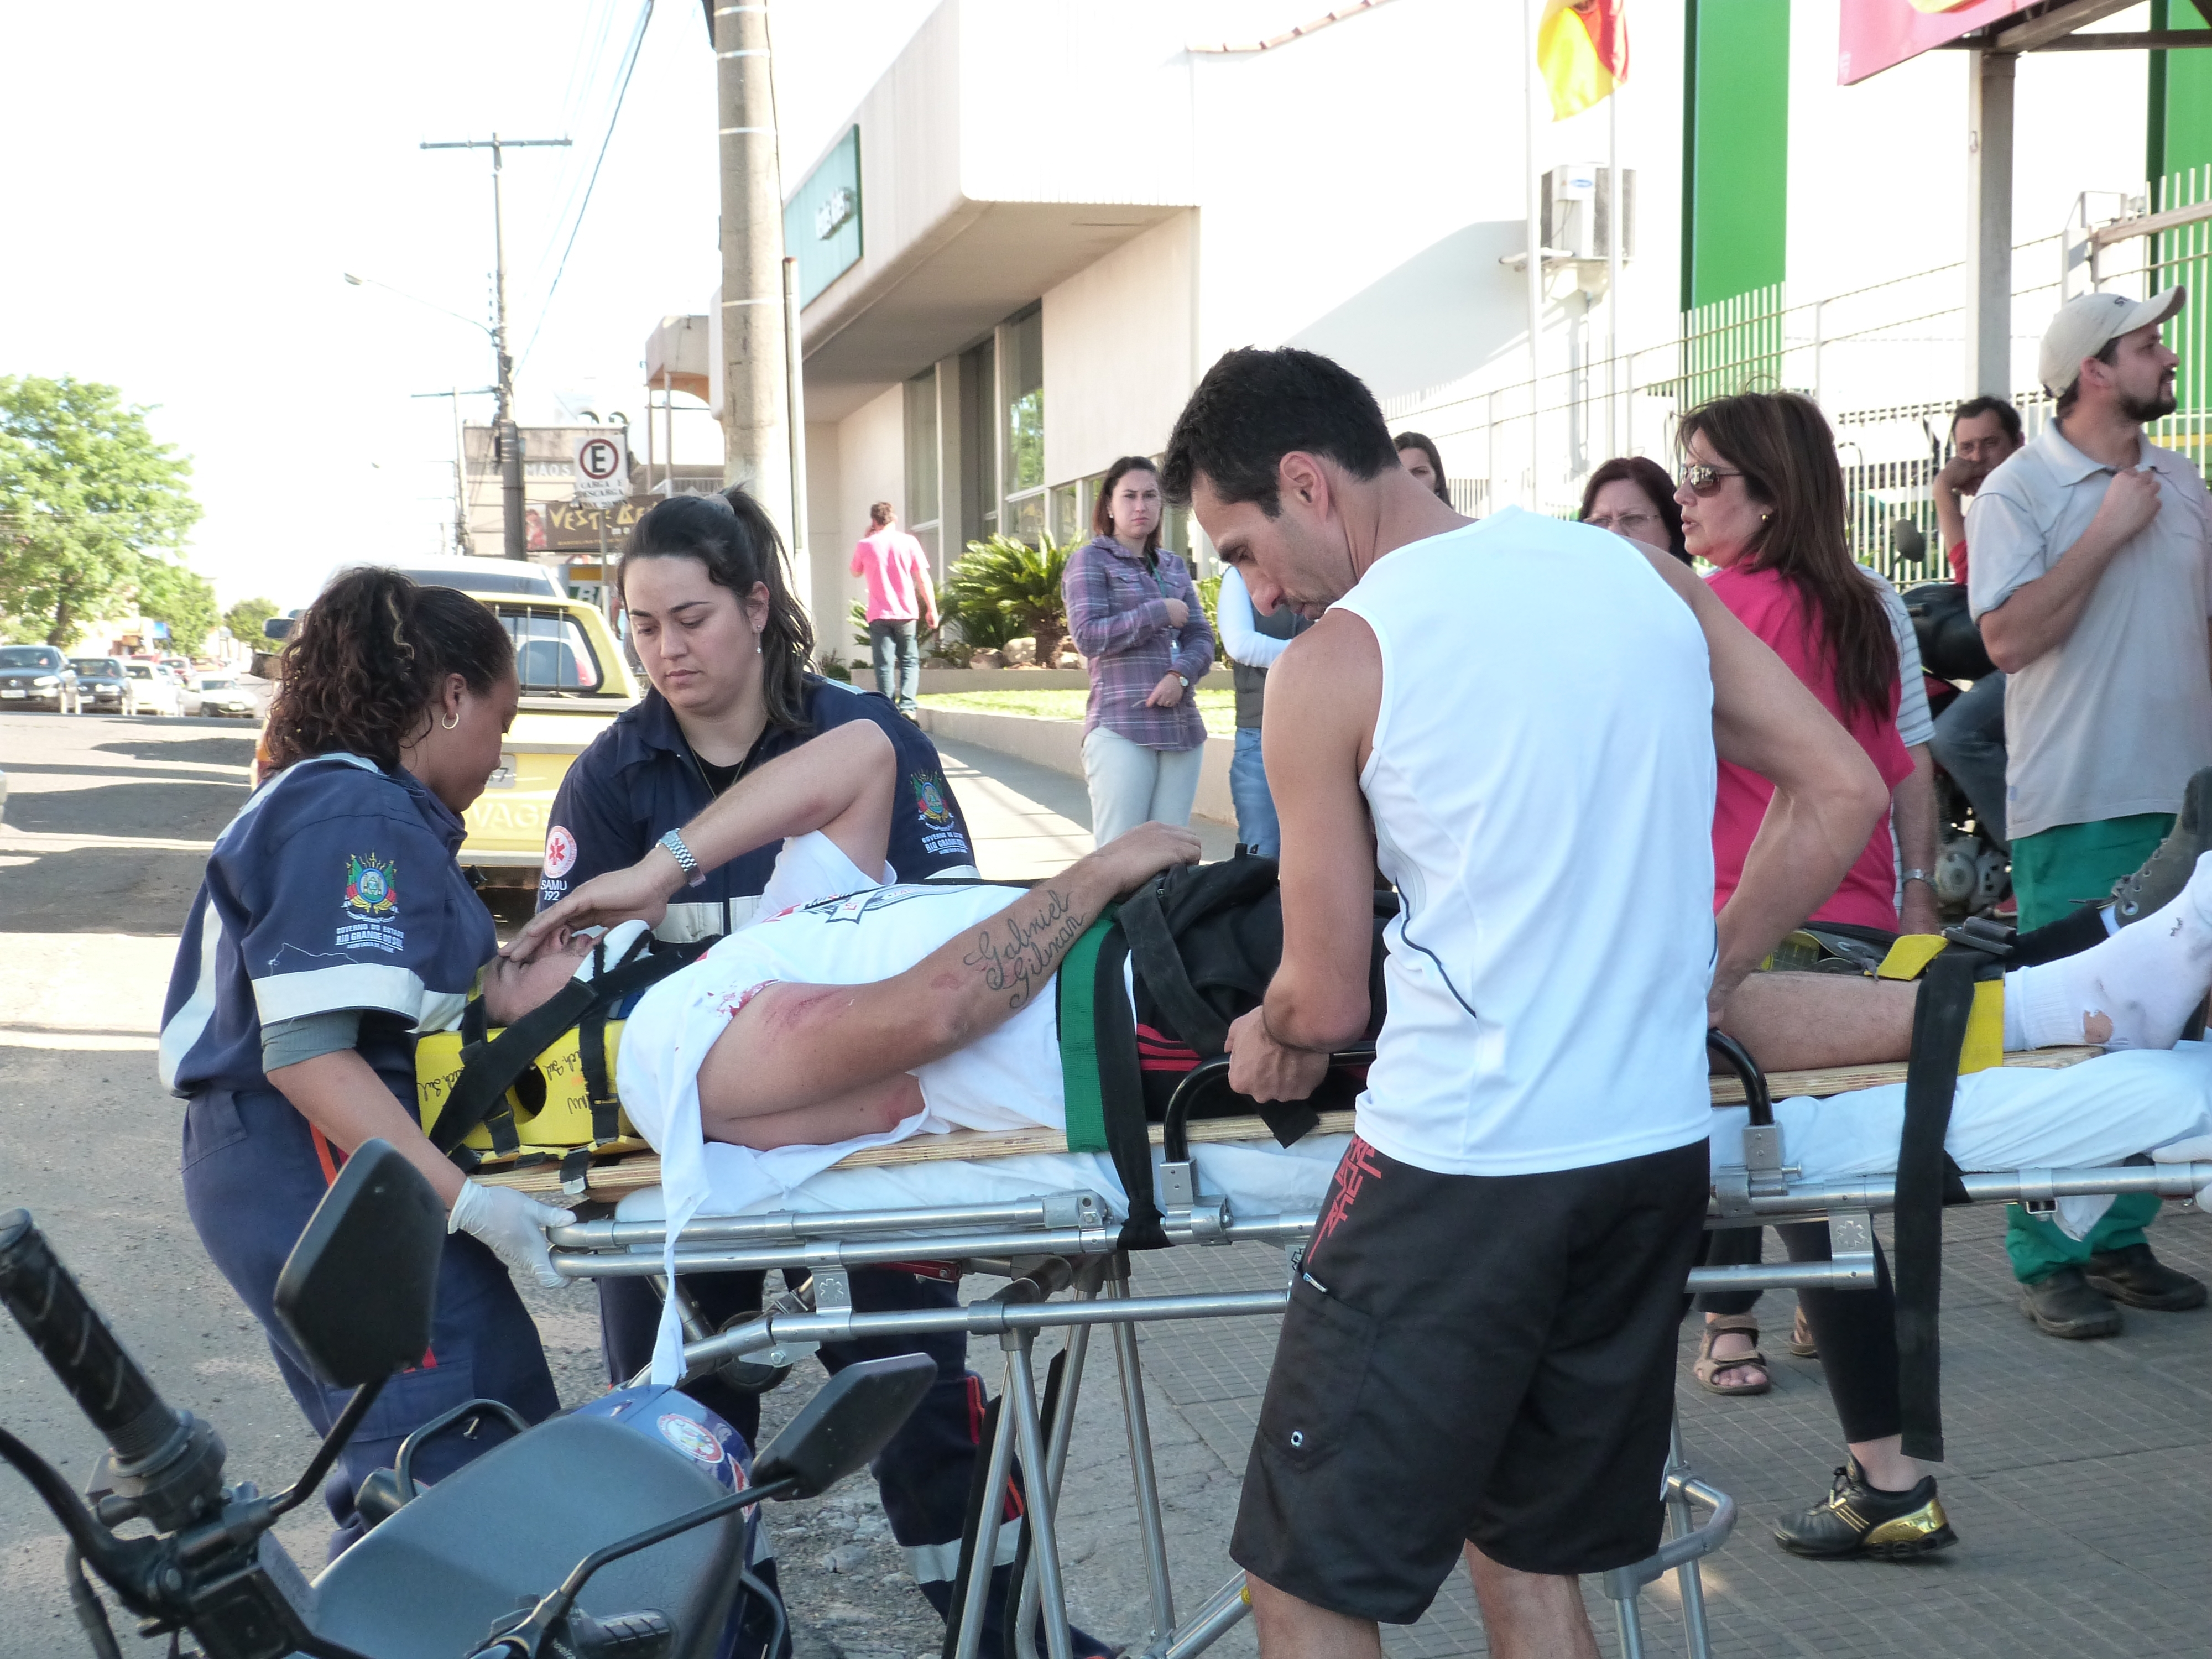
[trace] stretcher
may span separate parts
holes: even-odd
[[[1170,1576],[1135,1327],[1151,1322],[1281,1314],[1353,1115],[1332,1112],[1297,1146],[1277,1147],[1259,1117],[1192,1118],[1192,1108],[1225,1079],[1226,1059],[1213,1059],[1185,1077],[1153,1137],[1155,1189],[1170,1247],[1270,1246],[1285,1251],[1284,1285],[1276,1291],[1137,1295],[1119,1230],[1127,1201],[1108,1160],[1069,1152],[1056,1132],[954,1133],[856,1152],[770,1211],[695,1218],[677,1238],[675,1285],[666,1279],[653,1158],[629,1158],[590,1170],[582,1197],[617,1205],[615,1214],[552,1230],[555,1266],[571,1277],[646,1276],[678,1302],[690,1375],[742,1365],[787,1368],[826,1341],[957,1331],[1000,1340],[1006,1384],[985,1423],[986,1470],[963,1540],[945,1649],[948,1659],[975,1659],[996,1541],[983,1516],[1000,1514],[1017,1451],[1030,1483],[1008,1628],[1029,1659],[1040,1612],[1049,1659],[1071,1659],[1054,1514],[1092,1328],[1107,1327],[1114,1348],[1152,1620],[1141,1659],[1192,1659],[1237,1623],[1249,1607],[1241,1573],[1179,1619]],[[1742,1163],[1716,1170],[1709,1228],[1826,1219],[1833,1242],[1831,1261],[1698,1267],[1688,1291],[1872,1287],[1875,1280],[1873,1215],[1895,1205],[1893,1176],[1832,1178],[1792,1167],[1771,1105],[1775,1095],[1828,1096],[1905,1080],[1903,1064],[1766,1075],[1723,1038],[1716,1047],[1734,1073],[1712,1079],[1714,1105],[1748,1107]],[[1602,1576],[1626,1656],[1644,1653],[1638,1591],[1668,1571],[1677,1575],[1689,1652],[1711,1654],[1697,1562],[1724,1543],[1736,1518],[1734,1501],[1698,1478],[1686,1462],[1677,1426],[1665,1480],[1669,1535],[1653,1557]],[[2212,1180],[2212,1164],[1961,1171],[1967,1197],[2045,1206],[2068,1194],[2142,1193],[2185,1198]],[[922,1265],[1007,1279],[998,1291],[956,1308],[864,1314],[853,1309],[848,1275],[856,1267]],[[719,1331],[707,1328],[682,1292],[682,1274],[770,1269],[801,1284]],[[528,1191],[561,1192],[557,1166],[483,1176]],[[2008,1066],[2068,1066],[2100,1052],[2082,1048],[2006,1055]],[[1037,1334],[1065,1331],[1041,1397],[1031,1358]]]

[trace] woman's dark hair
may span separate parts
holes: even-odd
[[[1284,454],[1300,450],[1328,457],[1364,482],[1399,464],[1388,426],[1371,392],[1359,379],[1328,357],[1290,347],[1269,350],[1245,348],[1226,353],[1209,369],[1178,416],[1159,472],[1166,501],[1186,504],[1199,475],[1225,503],[1255,502],[1269,519],[1279,516],[1279,465]]]
[[[674,495],[646,512],[631,530],[617,578],[626,597],[626,575],[633,562],[640,559],[679,557],[700,561],[711,581],[732,592],[742,606],[757,585],[769,589],[769,614],[761,638],[763,702],[771,726],[807,734],[813,730],[806,712],[806,682],[814,642],[811,621],[792,596],[783,542],[763,507],[740,485],[715,495]]]
[[[1900,671],[1896,642],[1879,595],[1848,551],[1846,495],[1831,428],[1815,403],[1793,392],[1747,392],[1715,399],[1692,410],[1680,422],[1677,441],[1686,449],[1692,436],[1702,434],[1717,456],[1741,471],[1743,483],[1753,500],[1770,507],[1742,558],[1744,568],[1775,570],[1796,586],[1805,603],[1813,655],[1826,659],[1843,714],[1862,711],[1878,718],[1892,712]]]
[[[1094,504],[1092,526],[1096,538],[1109,538],[1114,535],[1110,502],[1114,492],[1122,477],[1132,471],[1141,471],[1153,474],[1158,479],[1158,467],[1152,460],[1144,456],[1124,456],[1113,463],[1103,477]],[[1160,532],[1165,514],[1157,522],[1146,536],[1143,554],[1148,560],[1155,555],[1160,544]]]
[[[421,731],[449,675],[459,674],[471,692],[483,696],[514,672],[513,645],[501,623],[481,601],[451,588],[422,586],[393,569],[371,567],[346,571],[330,584],[295,625],[283,653],[283,675],[267,722],[267,747],[271,770],[313,756],[342,750],[359,754],[389,769],[398,768],[402,746]]]
[[[1669,551],[1686,560],[1680,508],[1674,497],[1674,483],[1662,467],[1645,456],[1613,458],[1592,472],[1583,495],[1577,519],[1587,520],[1592,514],[1596,495],[1607,483],[1628,483],[1650,499],[1661,520]]]
[[[1396,434],[1392,441],[1395,451],[1401,453],[1408,449],[1418,449],[1426,457],[1433,475],[1432,491],[1449,506],[1449,499],[1445,471],[1439,450],[1432,440],[1420,433],[1409,430]]]

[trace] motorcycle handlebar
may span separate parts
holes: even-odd
[[[119,1463],[139,1463],[163,1448],[177,1432],[178,1419],[55,1255],[27,1212],[19,1209],[0,1215],[0,1299],[92,1424],[105,1436]]]

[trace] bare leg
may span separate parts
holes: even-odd
[[[1781,1071],[1902,1060],[1909,1057],[1917,983],[1813,973],[1768,972],[1748,975],[1729,1001],[1721,1027],[1744,1044],[1765,1071]]]
[[[1247,1579],[1262,1659],[1380,1659],[1379,1627],[1372,1621],[1358,1620],[1310,1604],[1249,1574]]]
[[[1919,1463],[1902,1455],[1900,1435],[1892,1435],[1873,1442],[1850,1443],[1848,1448],[1871,1486],[1887,1492],[1907,1492],[1923,1478],[1923,1472]]]
[[[1463,1552],[1482,1613],[1492,1659],[1599,1659],[1599,1651],[1582,1601],[1578,1579],[1572,1576],[1529,1574],[1497,1564],[1470,1542]]]

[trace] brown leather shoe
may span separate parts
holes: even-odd
[[[2021,1285],[2021,1309],[2044,1333],[2066,1340],[2094,1340],[2118,1335],[2123,1325],[2118,1308],[2087,1282],[2080,1267],[2063,1267],[2047,1277]]]
[[[2148,1243],[2138,1243],[2118,1250],[2094,1253],[2083,1267],[2086,1284],[2104,1296],[2131,1307],[2160,1311],[2181,1311],[2203,1307],[2208,1298],[2205,1283],[2158,1261]]]

